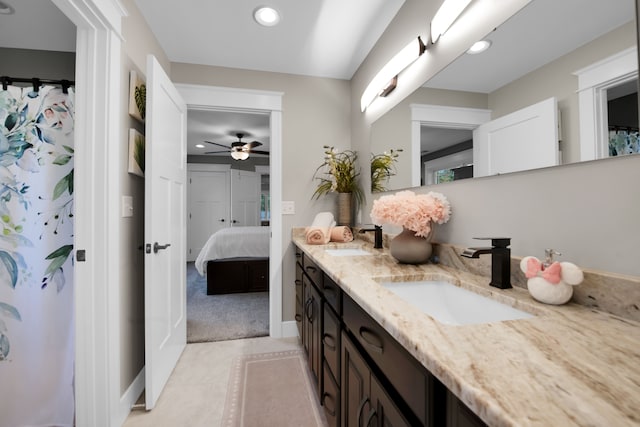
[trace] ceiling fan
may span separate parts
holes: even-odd
[[[265,155],[269,155],[269,152],[260,150],[253,150],[263,144],[257,141],[249,142],[243,142],[244,133],[235,133],[238,140],[232,143],[231,146],[209,141],[204,141],[204,142],[225,148],[226,150],[207,152],[204,154],[212,154],[229,152],[232,158],[236,160],[245,160],[249,157],[249,153]]]

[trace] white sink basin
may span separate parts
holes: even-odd
[[[372,253],[362,249],[358,248],[337,248],[335,249],[325,249],[326,253],[332,256],[357,256],[372,255]]]
[[[451,325],[463,325],[487,323],[509,320],[527,319],[535,316],[494,300],[477,294],[444,281],[413,281],[411,282],[382,282],[381,285],[441,323]]]

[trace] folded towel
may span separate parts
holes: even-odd
[[[325,244],[329,243],[330,239],[330,228],[308,227],[305,236],[307,244]]]
[[[311,227],[329,228],[335,225],[335,221],[333,213],[329,212],[319,212],[315,217],[311,225]]]
[[[337,226],[332,228],[330,232],[330,241],[334,242],[338,242],[345,243],[353,241],[353,235],[351,229],[347,226]]]
[[[321,212],[316,215],[311,226],[307,227],[305,231],[305,236],[307,244],[327,244],[330,240],[330,231],[336,224],[332,212]]]

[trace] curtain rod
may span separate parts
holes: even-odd
[[[2,83],[2,89],[7,90],[8,86],[14,83],[32,83],[34,92],[38,92],[41,85],[45,84],[58,85],[62,86],[63,93],[68,93],[68,88],[75,85],[75,81],[65,80],[67,79],[58,80],[54,80],[34,78],[17,78],[5,76],[1,76],[0,80]]]

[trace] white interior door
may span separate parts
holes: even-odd
[[[260,175],[256,172],[236,170],[232,170],[232,180],[231,184],[232,202],[232,226],[256,226],[260,225]]]
[[[187,228],[188,234],[187,240],[188,248],[187,261],[195,261],[202,248],[212,234],[221,229],[230,226],[230,188],[229,171],[220,172],[216,171],[190,171],[189,176],[188,206],[189,208]]]
[[[186,105],[155,57],[149,55],[147,63],[146,151],[145,192],[145,359],[146,409],[153,408],[186,344],[186,187]]]
[[[473,131],[473,143],[474,177],[478,177],[558,165],[560,160],[558,130],[558,117],[557,102],[554,97],[481,125]]]

